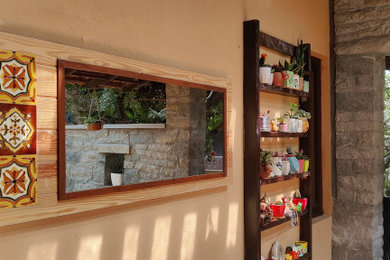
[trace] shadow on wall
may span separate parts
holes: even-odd
[[[86,260],[113,260],[117,259],[130,260],[177,260],[214,259],[224,259],[236,250],[237,240],[239,205],[237,201],[225,206],[210,206],[207,210],[198,205],[192,208],[191,199],[178,201],[178,203],[186,203],[190,209],[185,213],[170,214],[174,209],[173,205],[162,204],[155,207],[160,214],[155,218],[149,218],[136,210],[129,213],[122,213],[76,223],[23,233],[22,235],[8,236],[0,239],[0,249],[4,249],[0,255],[0,259],[17,259],[40,260],[53,259],[60,260],[65,259]],[[127,225],[117,219],[131,219]],[[18,241],[18,245],[13,245],[10,241]]]

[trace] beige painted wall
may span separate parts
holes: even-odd
[[[0,14],[0,30],[7,32],[113,54],[134,59],[227,78],[232,81],[233,89],[232,119],[235,123],[233,131],[233,185],[224,191],[196,195],[132,208],[118,206],[112,214],[78,215],[77,221],[53,220],[39,222],[39,226],[30,225],[24,230],[12,231],[0,234],[0,259],[40,259],[135,259],[140,260],[155,259],[164,260],[189,259],[243,259],[244,246],[243,237],[243,145],[242,62],[242,21],[248,19],[260,18],[262,30],[290,42],[295,43],[297,36],[311,43],[314,51],[328,58],[328,18],[327,1],[295,0],[248,0],[244,1],[228,0],[180,0],[162,1],[136,0],[84,1],[16,0],[2,3],[2,10],[8,10]],[[292,8],[293,4],[305,9]],[[324,146],[325,157],[328,152]]]

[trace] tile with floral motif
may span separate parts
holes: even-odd
[[[11,156],[0,156],[0,208],[9,208],[35,204],[37,203],[37,182],[36,155],[17,155]]]
[[[0,104],[0,155],[31,154],[36,154],[36,107],[34,106]]]
[[[35,57],[32,55],[15,52],[14,51],[0,50],[0,103],[16,104],[35,105],[36,103],[36,66]]]

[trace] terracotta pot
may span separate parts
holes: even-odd
[[[272,169],[270,165],[261,165],[260,168],[260,175],[261,179],[265,179],[269,177],[272,171]]]
[[[283,77],[282,72],[274,72],[273,75],[273,84],[274,86],[283,87]]]
[[[94,123],[88,123],[87,126],[87,130],[90,131],[96,131],[102,129],[102,123],[98,122]]]

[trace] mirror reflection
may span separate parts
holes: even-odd
[[[213,173],[222,173],[224,169],[224,92],[204,89],[192,88],[158,82],[94,72],[65,68],[65,131],[66,193],[122,185],[126,185],[159,181]]]

